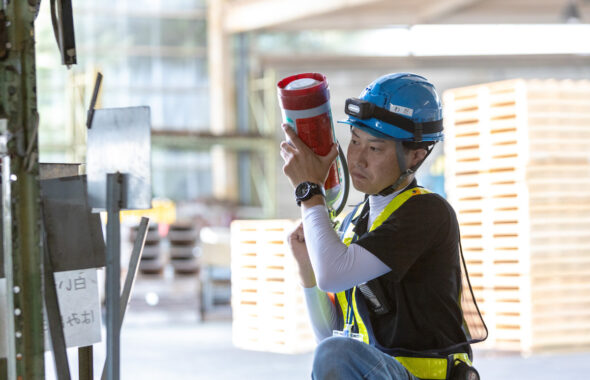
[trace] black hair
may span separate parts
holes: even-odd
[[[433,141],[425,141],[419,142],[409,141],[405,141],[401,143],[403,144],[402,145],[406,151],[408,151],[420,149],[424,149],[428,151],[432,148],[431,147],[436,143]]]

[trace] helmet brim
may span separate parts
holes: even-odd
[[[351,126],[359,129],[375,137],[382,139],[391,140],[396,140],[391,136],[387,135],[356,121],[355,121],[348,119],[346,120],[341,120],[337,121],[337,123],[350,125]]]

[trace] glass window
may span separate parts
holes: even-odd
[[[152,177],[154,197],[162,197],[169,198],[176,201],[181,200],[192,200],[210,195],[212,191],[211,164],[211,157],[209,151],[192,151],[162,150],[158,149],[153,151],[152,158]]]
[[[205,0],[151,0],[127,1],[106,0],[100,1],[81,0],[73,3],[78,64],[68,70],[62,65],[50,18],[49,2],[42,2],[42,8],[35,24],[36,30],[38,106],[40,114],[39,140],[42,160],[50,159],[54,162],[71,159],[81,151],[74,132],[84,127],[85,116],[94,84],[94,74],[97,69],[103,74],[100,107],[150,106],[153,129],[208,130],[209,124],[208,77],[207,79]],[[168,196],[181,200],[210,195],[211,189],[210,157],[208,152],[154,153],[154,175],[153,182],[156,196]],[[76,76],[87,80],[74,82]],[[83,116],[72,121],[74,114]]]
[[[198,47],[205,47],[207,43],[206,30],[206,25],[204,20],[186,19],[161,19],[161,44],[164,46],[175,46]]]
[[[156,46],[160,45],[159,37],[160,21],[158,18],[138,18],[132,17],[127,20],[127,35],[130,45],[137,46]]]

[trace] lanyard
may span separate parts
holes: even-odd
[[[356,326],[360,333],[353,333],[352,330],[353,322],[356,323],[356,319],[355,314],[353,310],[353,293],[356,289],[356,286],[352,289],[346,290],[345,293],[347,305],[346,315],[345,316],[344,327],[342,331],[338,330],[333,330],[333,336],[348,337],[365,343],[369,343],[367,334],[365,330],[360,328],[363,324]]]
[[[353,323],[356,319],[354,315],[354,313],[352,309],[353,295],[353,291],[357,288],[355,287],[351,289],[346,290],[347,307],[346,316],[345,326],[352,326]]]

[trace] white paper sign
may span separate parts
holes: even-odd
[[[55,282],[64,331],[65,342],[67,347],[71,347],[88,346],[101,341],[101,315],[96,268],[77,270],[54,273]]]
[[[64,331],[64,335],[67,347],[73,347],[88,346],[101,341],[101,311],[99,298],[96,268],[61,272],[54,273],[56,287]],[[7,354],[7,326],[5,307],[7,303],[6,294],[6,278],[0,278],[0,358],[5,358]],[[47,321],[46,316],[44,326],[46,332],[45,337],[49,338]],[[46,349],[51,349],[51,342],[46,340]]]
[[[6,278],[0,278],[0,358],[7,358],[7,334],[6,311],[5,309],[7,304],[6,293]]]

